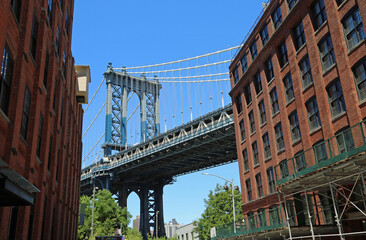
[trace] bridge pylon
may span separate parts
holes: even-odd
[[[105,129],[105,143],[101,146],[104,150],[104,156],[106,157],[111,155],[113,150],[120,151],[127,148],[127,110],[128,94],[136,93],[140,101],[140,111],[141,121],[140,125],[141,129],[141,142],[144,142],[160,134],[160,112],[159,108],[160,90],[162,87],[157,78],[153,81],[148,80],[144,75],[139,77],[128,75],[126,70],[122,70],[121,73],[113,70],[112,63],[108,63],[107,70],[104,74],[106,80],[107,88],[106,118]]]

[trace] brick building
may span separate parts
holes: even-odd
[[[283,239],[283,237],[308,236],[311,240],[316,235],[343,237],[347,239],[365,239],[366,231],[365,199],[366,191],[364,175],[366,162],[365,151],[365,126],[363,121],[366,116],[366,5],[364,0],[272,0],[267,4],[230,66],[231,83],[232,89],[230,93],[233,102],[238,156],[241,181],[244,219],[238,227],[237,234],[243,239],[250,239],[255,235],[257,239]]]
[[[1,61],[0,90],[0,239],[75,239],[77,230],[82,145],[81,138],[83,111],[80,103],[87,102],[87,89],[90,78],[89,66],[74,66],[74,60],[71,53],[71,40],[74,0],[35,1],[7,0],[0,2],[0,50],[3,54]]]

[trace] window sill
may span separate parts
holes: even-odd
[[[284,64],[283,68],[282,66],[280,72],[284,71],[284,70],[289,64],[288,60],[286,64]]]
[[[275,77],[274,77],[268,81],[268,86],[274,81]]]
[[[269,157],[264,160],[265,162],[265,163],[270,161],[271,159],[272,161],[272,157],[271,156]]]
[[[238,117],[242,115],[243,113],[243,112],[242,110],[239,114],[238,112]]]
[[[42,164],[42,161],[38,158],[40,157],[36,156],[36,160],[37,160],[39,164]]]
[[[257,94],[257,99],[263,92],[263,90],[262,90],[258,93]]]
[[[245,139],[241,141],[241,145],[246,142],[246,139]]]
[[[286,107],[288,107],[291,103],[295,101],[295,98],[293,98],[288,102],[286,103]]]
[[[316,128],[312,130],[311,130],[309,134],[310,136],[314,134],[323,128],[320,126]]]
[[[360,107],[362,107],[366,105],[366,98],[362,100],[358,103],[359,108]],[[1,109],[0,111],[1,113]]]
[[[347,52],[348,56],[352,54],[354,52],[362,45],[366,42],[366,39],[363,39],[351,49],[347,50],[349,51]]]
[[[0,108],[0,114],[5,120],[9,125],[11,122],[10,120],[2,110]]]
[[[29,55],[32,62],[35,68],[37,69],[37,65],[35,60],[32,54],[31,53],[30,51],[28,54]]]
[[[332,118],[332,123],[333,123],[337,120],[344,116],[345,114],[346,116],[346,111],[344,111],[340,113],[333,117]]]
[[[311,83],[304,88],[303,87],[302,93],[304,93],[309,89],[312,87],[313,87],[314,83],[313,82]]]
[[[345,0],[343,3],[340,3],[342,4],[338,6],[338,11],[340,11],[340,9],[341,9],[345,6],[348,1],[349,0]]]
[[[259,126],[261,127],[259,128],[262,128],[267,125],[267,122],[265,122]]]
[[[259,163],[255,165],[254,164],[253,169],[259,168],[258,167],[261,165]]]
[[[44,84],[42,84],[42,89],[45,93],[46,96],[48,96],[48,92]]]
[[[16,17],[16,16],[12,7],[10,6],[11,11],[15,21],[19,30],[20,32],[21,30],[21,28],[17,18]]]
[[[248,107],[252,104],[252,100],[251,102],[247,104],[247,108]]]
[[[250,137],[251,137],[257,132],[255,131],[251,133]]]
[[[21,141],[26,145],[24,146],[28,147],[28,143],[26,141],[23,137],[23,136],[20,135],[20,136]]]
[[[292,142],[292,146],[294,147],[296,145],[301,142],[301,136],[298,140],[297,138],[296,140]]]
[[[307,43],[306,42],[297,50],[296,51],[296,56],[298,56],[302,50],[306,47]]]
[[[327,25],[328,21],[327,19],[315,32],[314,35],[317,36],[326,25]]]
[[[244,174],[249,173],[249,169],[248,169],[244,171]]]
[[[322,74],[323,76],[324,77],[336,67],[337,63],[333,63],[328,69],[324,70]]]
[[[285,152],[285,148],[281,149],[277,151],[277,155],[281,154],[281,153]]]
[[[272,119],[277,116],[280,112],[280,111],[275,112],[277,113],[272,114]]]

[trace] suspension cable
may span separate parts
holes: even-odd
[[[94,118],[91,122],[88,127],[85,131],[82,136],[83,139],[85,135],[93,124],[96,119],[99,115],[101,111],[105,106],[107,102],[108,101],[105,101],[101,108],[100,108],[98,112]]]
[[[85,113],[93,100],[100,88],[102,84],[105,80],[105,78],[103,78],[97,89],[93,95],[91,99],[85,109],[84,112]]]
[[[85,160],[94,149],[101,140],[105,135],[105,133],[102,134],[102,135],[96,143],[84,158],[82,161],[83,163]]]

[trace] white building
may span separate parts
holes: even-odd
[[[176,231],[179,227],[183,226],[182,224],[178,224],[176,220],[176,219],[173,218],[172,221],[171,221],[167,224],[165,224],[165,230],[166,236],[167,238],[171,238],[171,237],[175,236],[176,232]]]
[[[192,223],[179,227],[176,231],[176,235],[177,233],[178,240],[198,240],[199,238],[199,234],[195,232],[194,231],[195,225],[194,227],[193,223]]]

